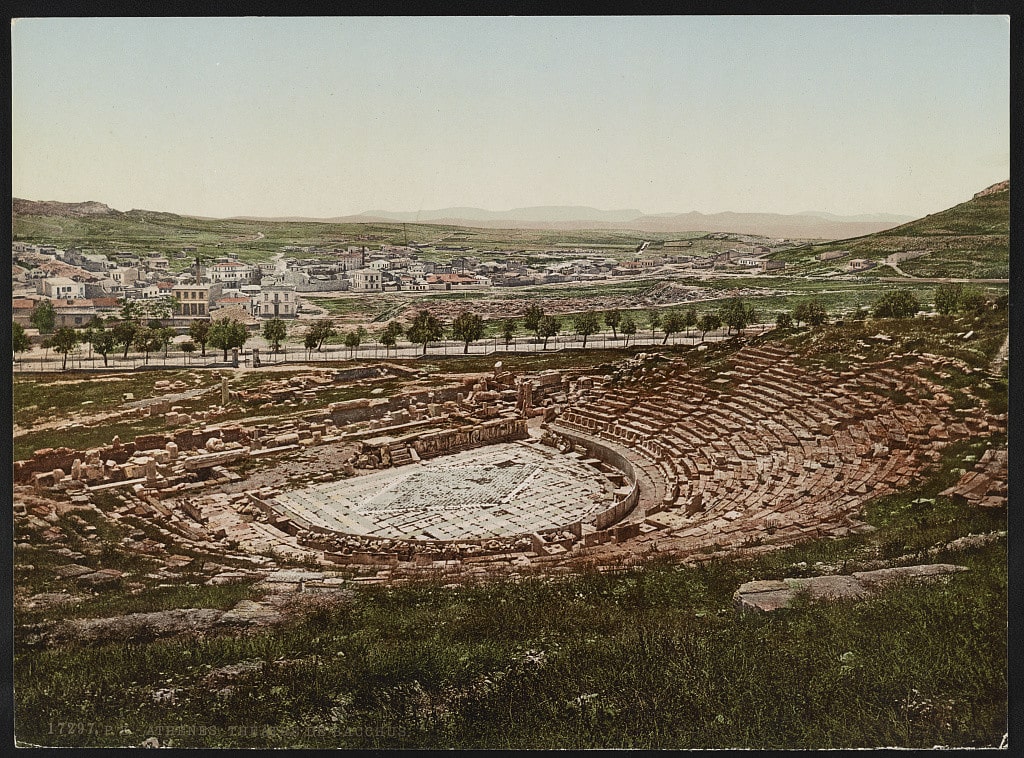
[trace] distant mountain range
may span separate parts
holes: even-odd
[[[456,207],[414,212],[370,211],[356,215],[327,218],[237,216],[232,219],[271,222],[280,221],[334,223],[427,223],[474,227],[555,230],[600,229],[671,233],[680,232],[728,232],[778,238],[819,239],[843,239],[883,231],[914,218],[891,214],[864,214],[853,216],[843,216],[810,210],[799,214],[747,213],[725,212],[706,215],[698,212],[680,213],[646,214],[634,209],[604,210],[583,206],[537,206],[498,211],[467,207]],[[98,202],[64,203],[53,201],[33,201],[14,198],[12,210],[14,216],[82,216],[117,215],[122,213]]]
[[[799,214],[745,213],[728,212],[709,214],[694,212],[679,214],[646,214],[634,209],[627,209],[606,211],[584,206],[537,206],[501,211],[491,211],[479,208],[457,207],[411,212],[373,210],[355,215],[319,219],[290,217],[264,220],[315,221],[338,223],[372,223],[376,222],[425,223],[492,228],[571,230],[578,229],[608,229],[659,232],[731,232],[773,237],[834,239],[859,236],[887,229],[911,220],[915,217],[890,214],[866,214],[846,216],[810,211]]]

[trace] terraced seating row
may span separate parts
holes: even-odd
[[[558,423],[622,442],[655,462],[675,498],[647,516],[647,523],[674,537],[757,534],[779,527],[811,532],[824,522],[832,528],[859,510],[865,500],[906,487],[927,463],[937,459],[946,440],[967,436],[986,426],[983,419],[969,415],[955,423],[948,421],[948,399],[935,382],[893,362],[872,365],[859,372],[801,368],[785,350],[770,347],[744,348],[734,354],[734,366],[718,374],[723,381],[716,392],[706,386],[707,369],[674,364],[665,380],[653,384],[645,399],[637,401],[636,391],[605,390],[602,396],[564,411]]]

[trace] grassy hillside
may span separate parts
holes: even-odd
[[[742,562],[717,561],[694,568],[655,562],[635,571],[452,587],[432,582],[397,589],[363,588],[346,604],[330,605],[281,629],[228,637],[17,652],[14,665],[18,739],[31,744],[71,746],[137,745],[149,736],[176,747],[431,748],[713,748],[798,749],[891,746],[995,746],[1006,729],[1006,540],[963,551],[924,552],[963,534],[1005,529],[1005,513],[971,511],[934,495],[983,443],[950,451],[938,475],[918,491],[875,503],[867,517],[880,528],[875,534],[801,546]],[[811,575],[880,556],[955,562],[971,570],[931,587],[898,586],[867,602],[810,603],[772,614],[739,614],[730,599],[737,585],[750,579]],[[211,605],[229,606],[234,596],[203,598]],[[93,731],[74,728],[79,724],[109,727]]]
[[[897,264],[907,275],[919,277],[1007,278],[1009,274],[1009,226],[1010,216],[1009,189],[975,198],[951,208],[885,231],[859,238],[803,247],[773,256],[787,262],[794,273],[820,274],[841,268],[852,258],[869,258],[881,263],[889,254],[907,251],[929,251],[924,255]],[[845,250],[851,253],[843,259],[821,263],[815,259],[819,254],[833,250]],[[881,266],[864,275],[869,276],[893,276],[892,268]]]
[[[235,252],[243,261],[265,261],[286,245],[306,246],[402,244],[407,241],[458,248],[462,247],[480,250],[566,249],[567,253],[575,246],[606,248],[611,258],[633,252],[641,240],[665,241],[686,236],[678,234],[656,234],[615,230],[569,231],[514,229],[482,229],[434,224],[402,223],[333,223],[298,221],[271,221],[236,219],[202,219],[150,211],[134,210],[84,215],[47,215],[24,213],[13,216],[13,240],[39,244],[46,243],[105,252],[123,251],[140,252],[156,251],[171,256],[187,245],[198,246],[201,253],[213,255]],[[436,257],[447,259],[460,255],[458,251],[439,250]]]

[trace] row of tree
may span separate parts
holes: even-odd
[[[55,318],[52,305],[49,301],[39,301],[29,321],[45,336],[41,344],[45,350],[53,349],[63,355],[62,368],[66,368],[67,358],[80,344],[88,344],[92,351],[104,357],[104,365],[108,365],[109,354],[122,347],[125,360],[130,350],[143,353],[147,362],[151,353],[163,350],[165,357],[176,333],[175,329],[162,323],[173,312],[173,302],[163,298],[146,301],[122,300],[119,315],[108,319],[97,315],[81,330],[68,327],[55,328]],[[223,350],[225,361],[229,349],[243,346],[249,336],[244,324],[234,319],[224,318],[212,320],[196,320],[191,323],[189,331],[190,339],[179,346],[183,353],[190,354],[199,344],[204,357],[207,345]],[[31,343],[23,328],[15,322],[12,327],[12,346],[15,354],[29,351]]]
[[[56,318],[51,301],[39,301],[29,320],[45,337],[41,345],[63,355],[62,368],[66,368],[67,357],[80,344],[87,344],[108,363],[108,355],[121,346],[125,359],[131,349],[144,354],[147,362],[151,353],[163,350],[165,358],[176,331],[162,323],[173,311],[173,299],[161,298],[148,301],[122,300],[119,316],[108,320],[96,315],[82,330],[55,326]],[[698,316],[696,308],[647,311],[647,321],[653,338],[659,328],[664,334],[663,345],[674,334],[699,330],[702,338],[725,325],[728,334],[739,334],[758,319],[754,307],[737,297],[728,299],[716,310]],[[198,346],[205,358],[207,345],[223,351],[225,362],[230,349],[243,347],[250,336],[244,324],[232,318],[192,320],[189,327],[189,340],[179,346],[188,355]],[[586,345],[589,337],[600,332],[602,324],[612,330],[612,338],[625,337],[626,345],[639,328],[633,312],[612,309],[602,312],[590,310],[571,315],[571,327]],[[388,350],[395,347],[403,335],[413,344],[422,345],[424,355],[429,343],[442,339],[447,331],[439,318],[427,310],[421,310],[407,327],[391,320],[376,339]],[[940,314],[979,313],[990,303],[978,289],[958,283],[940,284],[935,293],[935,308]],[[910,318],[922,308],[910,289],[898,289],[883,294],[870,311],[860,306],[852,318]],[[776,324],[780,329],[805,324],[814,328],[826,322],[829,315],[820,300],[812,298],[797,303],[791,312],[777,313]],[[547,313],[535,302],[527,308],[521,324],[547,347],[548,340],[561,332],[563,325],[561,318]],[[448,332],[452,339],[464,342],[464,353],[485,334],[485,323],[478,314],[466,311],[456,316]],[[303,343],[308,355],[338,333],[331,318],[315,321],[305,333]],[[261,333],[276,353],[289,334],[286,321],[276,318],[265,322]],[[30,350],[31,343],[21,324],[12,323],[12,344],[15,355]],[[343,342],[352,355],[369,334],[362,326],[344,333]],[[505,318],[499,329],[507,347],[512,342],[520,325],[515,318]]]

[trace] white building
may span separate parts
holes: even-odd
[[[294,286],[280,284],[264,287],[259,296],[259,317],[264,318],[295,318],[297,314],[296,290]]]
[[[209,266],[209,275],[211,280],[215,282],[234,283],[248,283],[250,279],[251,269],[249,265],[232,260],[227,260],[214,263]]]
[[[43,279],[37,283],[37,292],[51,299],[83,299],[85,296],[85,284],[65,277],[51,277]]]
[[[375,291],[377,292],[382,291],[382,275],[380,271],[372,269],[363,269],[351,272],[349,276],[352,282],[352,290],[366,292]]]

